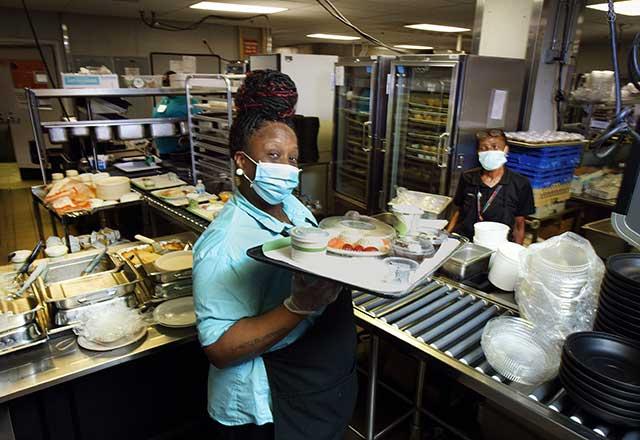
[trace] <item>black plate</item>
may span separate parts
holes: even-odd
[[[640,289],[637,288],[614,276],[614,275],[607,273],[603,279],[603,285],[612,290],[624,296],[627,296],[635,300],[640,301]]]
[[[617,311],[620,311],[632,316],[636,317],[636,319],[640,319],[640,307],[632,307],[619,300],[619,298],[615,295],[610,294],[608,291],[602,291],[600,297],[600,301],[604,301],[609,308],[613,308]]]
[[[589,396],[589,400],[596,399],[603,404],[612,405],[611,411],[615,407],[623,411],[630,411],[636,413],[640,419],[640,402],[635,402],[619,398],[615,396],[599,390],[574,376],[571,371],[564,369],[560,369],[560,377],[563,382],[570,381],[579,389],[583,392],[583,397]]]
[[[640,328],[617,316],[602,308],[600,308],[596,318],[603,323],[610,329],[617,330],[619,334],[626,335],[630,338],[640,340]]]
[[[609,257],[606,262],[606,266],[607,272],[636,287],[636,288],[640,288],[640,254],[627,253],[625,254],[620,254]]]
[[[596,332],[580,332],[569,335],[565,342],[564,349],[568,356],[588,374],[593,375],[596,380],[632,393],[640,392],[640,346],[627,339],[609,334]]]
[[[615,426],[622,426],[634,428],[640,426],[640,420],[623,416],[618,414],[612,413],[601,407],[596,405],[585,399],[573,388],[572,384],[564,384],[563,384],[568,395],[572,401],[586,412],[592,415],[596,418]]]
[[[640,310],[636,313],[633,311],[630,313],[622,308],[621,307],[617,307],[610,302],[605,296],[601,296],[599,302],[598,307],[598,311],[603,310],[609,316],[616,318],[615,322],[625,326],[628,324],[632,325],[636,327],[639,332],[640,330]]]
[[[560,370],[563,370],[578,382],[583,382],[605,394],[611,396],[628,401],[640,404],[640,393],[632,393],[601,383],[581,370],[570,358],[563,353],[561,357],[561,365]]]
[[[609,285],[607,280],[605,280],[602,285],[601,290],[601,294],[609,296],[613,296],[614,298],[619,300],[626,305],[633,308],[640,308],[640,299],[637,300],[635,294],[630,294],[626,291],[623,291],[613,288]]]

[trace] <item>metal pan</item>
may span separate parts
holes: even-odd
[[[30,345],[37,341],[47,339],[36,323],[32,323],[6,332],[0,333],[0,354],[6,354],[24,346]]]
[[[86,313],[88,312],[98,314],[107,307],[109,307],[113,304],[120,303],[125,303],[128,307],[133,308],[138,304],[137,299],[135,295],[125,295],[127,296],[117,297],[113,299],[70,309],[62,309],[57,312],[55,316],[55,324],[58,326],[65,326],[79,321],[79,317],[81,313]]]
[[[161,284],[154,286],[153,299],[171,299],[191,295],[192,293],[192,281],[193,280],[189,279],[176,282]]]
[[[15,329],[28,324],[35,320],[37,311],[41,308],[35,297],[30,296],[9,301],[5,300],[0,300],[0,333]]]
[[[132,292],[139,281],[134,272],[130,270],[127,266],[124,266],[124,270],[103,272],[69,280],[51,284],[46,289],[46,302],[55,304],[58,309],[69,309],[103,301],[120,296],[123,296]]]
[[[45,283],[49,284],[63,281],[80,277],[83,271],[93,259],[95,255],[89,255],[78,258],[68,259],[57,262],[49,263],[48,270],[45,279]],[[116,268],[116,264],[108,254],[102,257],[97,267],[92,272],[100,272],[112,270]]]
[[[158,270],[153,263],[143,264],[143,268],[146,274],[150,279],[156,283],[164,284],[169,283],[175,282],[181,280],[191,279],[192,275],[192,269],[186,269],[188,270],[170,272]]]

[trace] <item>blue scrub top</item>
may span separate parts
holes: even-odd
[[[291,272],[255,261],[245,254],[248,249],[280,237],[281,232],[294,226],[317,223],[312,214],[293,194],[283,202],[284,212],[294,225],[288,225],[258,209],[237,191],[213,222],[200,237],[194,246],[193,289],[199,339],[202,346],[208,346],[215,342],[240,319],[260,315],[280,305],[290,294]],[[270,392],[265,366],[262,357],[258,356],[241,364],[223,369],[210,365],[208,383],[208,412],[213,419],[225,425],[262,424],[273,422]],[[313,322],[314,317],[307,317],[284,338],[272,347],[270,351],[285,347],[301,337]]]
[[[188,114],[186,96],[164,96],[154,110],[152,116],[154,118],[186,118]],[[167,154],[176,152],[180,150],[177,136],[170,137],[164,137],[155,139],[155,143],[159,153],[162,154]]]

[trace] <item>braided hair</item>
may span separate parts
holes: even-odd
[[[235,99],[236,117],[233,122],[230,132],[230,146],[233,153],[243,150],[247,145],[251,136],[268,122],[278,122],[283,123],[293,128],[293,118],[298,97],[296,86],[288,75],[274,70],[257,70],[249,73],[236,95]]]

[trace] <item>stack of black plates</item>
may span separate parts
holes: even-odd
[[[570,398],[585,411],[597,418],[617,426],[640,427],[640,345],[634,343],[628,339],[604,333],[594,332],[581,332],[570,335],[564,343],[560,371],[560,378]]]
[[[606,271],[601,290],[597,315],[594,328],[595,330],[627,337],[640,342],[640,254],[621,254],[610,257],[607,261]]]

